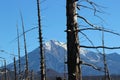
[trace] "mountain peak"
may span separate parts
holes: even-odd
[[[51,41],[47,41],[45,44],[45,47],[49,50],[51,50],[53,46],[54,47],[61,46],[62,47],[66,49],[67,49],[66,46],[66,44],[62,42],[60,42],[56,40],[49,40]]]
[[[48,43],[58,45],[64,45],[65,43],[57,41],[58,40],[51,40],[45,43]]]

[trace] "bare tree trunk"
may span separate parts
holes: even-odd
[[[108,68],[107,64],[106,59],[105,49],[103,47],[103,60],[104,66],[105,76],[105,80],[111,80]],[[104,31],[102,31],[102,46],[104,46]]]
[[[66,9],[67,13],[66,11],[67,19],[67,32],[66,30],[67,34],[67,55],[68,69],[68,80],[82,80],[81,70],[80,63],[81,62],[80,59],[79,42],[78,31],[77,16],[77,10],[76,8],[77,4],[77,0],[66,0],[67,4],[66,2]]]
[[[17,28],[17,34],[18,46],[18,55],[19,67],[19,76],[21,71],[21,66],[20,53],[20,47],[19,34],[18,25],[16,26]]]
[[[40,53],[41,61],[40,59],[41,68],[40,66],[41,74],[41,80],[46,80],[45,66],[44,54],[43,45],[42,36],[42,32],[41,27],[42,29],[41,22],[40,13],[40,9],[39,0],[37,0],[37,4],[38,18],[38,23],[39,33],[39,37],[40,49]]]
[[[66,60],[65,49],[64,51],[64,80],[67,80],[66,73],[67,73],[66,70]]]
[[[7,71],[6,66],[6,60],[4,60],[4,64],[5,70],[5,80],[7,80],[7,74],[6,69]]]
[[[29,80],[34,80],[34,73],[32,69],[31,71],[31,79]]]
[[[14,56],[14,73],[15,79],[13,80],[17,80],[17,76],[16,65],[16,60]]]
[[[26,43],[26,38],[25,34],[24,25],[22,14],[21,15],[22,24],[23,34],[24,43],[25,55],[26,64],[25,68],[26,80],[28,77],[28,72],[29,74],[28,65],[28,56]]]

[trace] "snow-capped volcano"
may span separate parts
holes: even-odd
[[[68,59],[66,59],[67,55],[67,52],[66,43],[58,42],[60,41],[51,40],[47,42],[44,45],[45,56],[46,66],[47,69],[51,69],[56,71],[60,73],[63,73],[65,68],[64,66],[64,62]],[[83,61],[94,65],[95,66],[101,68],[103,68],[103,59],[101,54],[86,50],[83,48],[81,48],[80,51],[80,56]],[[115,74],[120,75],[120,67],[117,66],[120,66],[120,62],[119,64],[120,59],[120,55],[116,53],[111,53],[113,54],[107,54],[107,60],[109,71],[110,69],[110,74]],[[40,64],[39,48],[37,48],[28,54],[29,66],[29,70],[40,71],[40,66],[39,62]],[[87,67],[89,66],[82,65],[82,71],[83,75],[100,75],[104,74],[103,72],[97,71],[92,68],[93,67]],[[21,64],[22,70],[24,70],[25,64],[25,57],[22,57],[21,60]],[[9,68],[12,69],[13,69],[13,64],[8,65]],[[18,63],[17,66],[18,68]]]

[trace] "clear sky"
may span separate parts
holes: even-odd
[[[23,16],[25,28],[25,30],[29,30],[29,29],[37,26],[37,11],[36,0],[0,0],[0,50],[4,50],[7,52],[17,54],[17,41],[16,39],[17,35],[16,26],[17,24],[19,28],[19,32],[22,33],[21,25],[20,12],[21,11]],[[66,28],[66,5],[65,0],[42,0],[41,7],[41,11],[42,19],[41,17],[42,22],[43,38],[44,42],[45,42],[52,39],[52,40],[56,40],[64,42],[66,42],[66,34],[64,31]],[[103,18],[105,21],[105,22],[100,20],[100,19],[93,18],[93,13],[92,11],[81,8],[81,11],[78,13],[84,16],[94,24],[101,25],[108,29],[112,30],[116,32],[120,33],[120,27],[119,29],[120,23],[120,13],[119,6],[120,0],[93,0],[98,4],[105,7],[106,8],[100,8],[106,13],[102,14],[99,14],[99,16]],[[38,41],[38,34],[37,29],[27,33],[26,35],[28,52],[29,52],[38,47],[39,46]],[[105,37],[105,44],[109,46],[120,46],[120,41],[119,43],[120,38],[117,37],[119,36],[115,36],[110,34],[106,34]],[[101,33],[97,32],[93,32],[87,31],[85,32],[93,42],[96,45],[101,45]],[[81,44],[89,45],[89,43],[81,34],[80,38]],[[22,54],[21,53],[22,57],[24,55],[23,50],[23,39],[21,36],[20,40],[21,44],[20,43]],[[8,54],[0,53],[1,54],[0,56],[6,58],[10,58],[13,56],[8,56]],[[116,52],[120,53],[119,50],[109,50],[108,53],[115,52]],[[79,24],[83,23],[82,22],[80,19]]]

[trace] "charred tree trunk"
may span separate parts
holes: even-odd
[[[67,21],[67,31],[66,29],[67,35],[67,56],[68,70],[68,80],[82,80],[81,72],[80,61],[81,63],[80,59],[79,46],[78,28],[77,17],[77,8],[76,10],[77,2],[79,0],[66,0],[66,9],[67,13],[66,11]]]
[[[6,65],[6,60],[4,60],[4,64],[5,70],[5,80],[7,80],[7,73],[6,70],[7,72]]]
[[[40,9],[39,0],[37,0],[37,4],[38,18],[38,24],[39,32],[38,30],[39,34],[39,38],[40,48],[40,55],[41,59],[40,62],[41,66],[40,64],[41,68],[40,66],[41,74],[41,80],[46,80],[46,77],[45,74],[46,76],[45,71],[45,65],[44,54],[43,45],[42,36],[42,32],[41,27],[42,29],[41,22],[40,13]]]
[[[17,80],[17,76],[16,65],[16,60],[14,56],[14,73],[15,79],[13,80]]]

